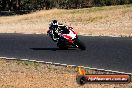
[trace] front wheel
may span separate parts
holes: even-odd
[[[82,50],[86,50],[86,48],[84,44],[85,43],[82,43],[78,38],[77,40],[76,38],[75,43],[78,47],[78,48]]]

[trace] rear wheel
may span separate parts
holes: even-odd
[[[76,39],[75,42],[79,49],[84,50],[86,50],[86,48],[84,44],[85,43],[83,43],[78,39]]]

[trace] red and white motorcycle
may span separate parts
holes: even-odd
[[[68,27],[68,33],[63,33],[63,31],[59,31],[58,36],[59,36],[57,40],[57,46],[61,49],[67,49],[71,47],[72,48],[78,48],[82,50],[85,50],[86,48],[84,44],[78,39],[78,36],[76,32],[72,30],[74,29],[72,27]],[[53,41],[53,37],[54,35],[52,31],[53,30],[48,30],[47,33],[52,39]]]

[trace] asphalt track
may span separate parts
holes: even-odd
[[[54,42],[47,36],[42,34],[40,35],[30,34],[26,35],[22,34],[0,34],[0,56],[5,57],[12,57],[20,59],[33,59],[46,61],[51,62],[61,63],[77,65],[81,65],[98,68],[103,69],[115,70],[120,71],[131,73],[132,73],[132,38],[127,38],[109,37],[97,37],[79,36],[80,40],[84,42],[87,48],[88,49],[84,51],[78,50],[80,49],[71,48],[68,50],[59,50]]]

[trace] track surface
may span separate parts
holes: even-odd
[[[122,71],[132,73],[132,38],[122,38],[102,37],[92,37],[80,36],[80,40],[84,42],[86,44],[87,48],[87,50],[83,51],[76,49],[73,48],[68,50],[59,50],[56,46],[56,45],[48,36],[44,35],[33,35],[13,34],[0,34],[0,56],[11,57],[23,59],[33,59],[46,61],[51,62],[63,63],[68,64],[81,65],[98,68]]]

